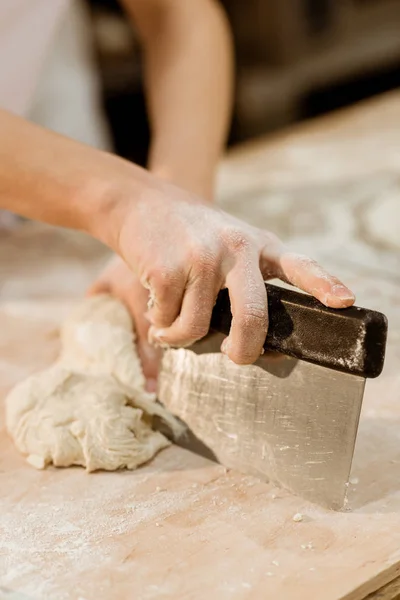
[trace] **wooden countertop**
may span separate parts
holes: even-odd
[[[251,477],[238,474],[178,448],[168,448],[151,463],[135,472],[86,474],[82,469],[35,471],[17,454],[0,423],[0,598],[113,600],[162,598],[203,599],[293,599],[360,600],[392,581],[400,571],[400,514],[399,361],[400,317],[398,303],[400,287],[398,250],[378,242],[363,220],[370,207],[398,189],[400,162],[400,94],[391,94],[356,108],[235,150],[222,165],[219,183],[220,203],[228,210],[275,231],[302,251],[311,252],[341,276],[358,292],[359,304],[384,311],[390,318],[388,356],[384,374],[377,380],[368,382],[354,462],[349,498],[351,511],[343,513],[325,511]],[[0,238],[0,395],[4,395],[14,383],[52,360],[58,349],[57,326],[108,256],[98,244],[77,235],[29,224],[14,235]],[[299,524],[291,518],[299,511],[306,516]],[[388,600],[394,596],[388,587],[379,597]]]

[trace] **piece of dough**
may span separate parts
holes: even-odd
[[[145,381],[137,353],[130,315],[122,303],[110,296],[102,295],[86,299],[65,323],[61,330],[62,349],[58,361],[48,369],[32,376],[15,387],[6,398],[6,416],[7,428],[19,450],[27,456],[27,461],[36,468],[44,468],[50,464],[60,467],[79,465],[86,467],[87,471],[103,470],[133,469],[152,458],[160,450],[170,443],[162,434],[151,428],[152,415],[157,415],[165,421],[174,434],[179,435],[182,429],[177,420],[156,401],[155,395],[145,391]]]

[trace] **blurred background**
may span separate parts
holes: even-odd
[[[237,147],[220,166],[216,194],[220,207],[249,222],[272,231],[300,252],[312,255],[357,290],[367,275],[380,283],[372,285],[366,303],[378,302],[387,285],[400,284],[400,93],[381,94],[400,86],[400,0],[222,0],[231,24],[235,42],[237,78],[229,145]],[[56,0],[66,8],[40,66],[40,77],[27,116],[30,120],[93,146],[113,151],[144,166],[150,138],[143,90],[141,50],[137,35],[116,0]],[[0,211],[0,270],[0,298],[72,296],[83,294],[110,254],[97,243],[77,233],[33,224],[15,229],[15,216]],[[375,100],[339,116],[318,121],[297,131],[295,125],[374,96]],[[19,19],[32,7],[28,0],[7,0]],[[40,24],[39,5],[47,13],[50,0],[38,0],[32,12]],[[42,30],[27,26],[29,33],[43,36]],[[241,144],[263,136],[261,143]],[[10,65],[16,62],[14,51]],[[397,287],[393,296],[398,301]]]
[[[397,87],[400,82],[400,0],[222,0],[233,30],[236,53],[237,77],[234,114],[229,141],[230,145],[282,128],[290,124],[322,114]],[[130,23],[116,0],[74,0],[54,43],[53,51],[44,72],[31,118],[39,123],[98,146],[110,146],[121,155],[142,164],[146,162],[149,134],[143,90],[140,46]],[[101,90],[102,105],[96,113],[90,105],[96,105],[96,88]]]

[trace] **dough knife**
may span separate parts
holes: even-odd
[[[186,425],[185,433],[174,441],[179,445],[240,471],[277,484],[307,499],[332,509],[344,508],[366,379],[378,377],[383,369],[387,332],[387,319],[382,313],[358,307],[336,310],[327,308],[311,296],[266,283],[270,324],[264,346],[265,352],[253,366],[237,366],[220,352],[221,340],[228,334],[232,318],[228,290],[221,290],[214,307],[209,334],[189,349],[170,349],[165,354],[159,384],[159,400]],[[166,426],[159,422],[156,427],[171,437]],[[284,355],[279,359],[271,360],[271,351]]]

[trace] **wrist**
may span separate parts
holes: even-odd
[[[85,192],[85,197],[89,199],[89,211],[86,217],[86,232],[109,247],[115,252],[120,254],[120,235],[128,216],[132,217],[133,212],[140,212],[140,205],[144,204],[148,206],[149,198],[169,195],[165,185],[166,181],[156,174],[140,167],[132,163],[113,156],[114,165],[112,171],[107,164],[103,177],[91,181]],[[90,202],[90,198],[95,198],[95,202]]]
[[[165,165],[152,165],[150,168],[150,172],[158,178],[162,180],[177,186],[193,194],[200,200],[206,203],[214,203],[214,173],[210,174],[190,173],[189,170],[180,170],[174,169]]]
[[[86,207],[85,221],[85,232],[110,247],[114,252],[119,253],[119,244],[120,232],[128,212],[132,211],[145,189],[149,187],[149,183],[146,179],[146,172],[135,165],[116,158],[119,163],[116,170],[104,169],[104,175],[90,180],[82,193],[81,204]]]
[[[96,201],[95,205],[92,210],[87,219],[87,233],[118,253],[119,241],[119,234],[126,209],[127,201],[121,191],[117,189],[118,186],[102,185],[97,183],[91,188]]]

